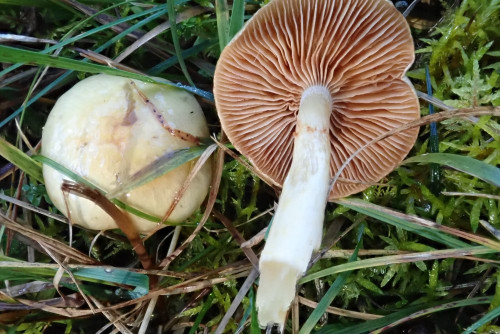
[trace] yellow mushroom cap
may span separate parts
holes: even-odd
[[[200,137],[208,137],[208,128],[201,108],[194,97],[183,90],[107,75],[96,75],[81,81],[59,98],[49,116],[43,131],[42,142],[42,154],[64,166],[104,190],[108,192],[122,185],[135,173],[165,154],[194,145],[171,134],[166,130],[152,109],[161,114],[163,120],[169,127]],[[191,161],[131,191],[118,199],[144,212],[161,218],[165,214],[195,163]],[[94,203],[89,200],[71,194],[66,196],[72,222],[90,229],[101,230],[117,228],[113,219]],[[178,222],[186,219],[197,209],[206,196],[211,180],[211,163],[205,163],[170,216],[169,221]],[[68,178],[49,166],[44,165],[43,174],[48,194],[56,207],[68,217],[65,201],[61,188],[63,180]],[[147,233],[159,224],[129,214],[138,231]],[[146,103],[140,94],[144,94],[151,103]]]

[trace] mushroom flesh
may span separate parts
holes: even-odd
[[[107,75],[97,75],[82,80],[59,98],[49,116],[42,135],[42,154],[55,161],[107,192],[122,185],[133,175],[166,153],[192,146],[195,144],[175,135],[175,131],[197,137],[208,137],[208,129],[202,110],[194,97],[183,90]],[[102,230],[118,228],[112,218],[93,202],[73,194],[64,194],[61,190],[62,181],[69,178],[50,166],[43,165],[43,174],[48,194],[55,206],[75,223],[89,229]],[[130,191],[118,198],[127,204],[148,214],[163,217],[196,162],[190,161],[151,181]],[[211,181],[211,163],[206,163],[197,174],[168,220],[176,223],[185,220],[198,208],[206,195]],[[157,228],[157,223],[129,214],[132,221],[139,232],[145,233]]]

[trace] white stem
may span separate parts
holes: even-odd
[[[305,90],[302,96],[297,119],[292,165],[283,185],[283,189],[268,238],[260,259],[259,268],[261,273],[256,303],[258,310],[259,325],[263,327],[276,324],[282,329],[287,311],[295,295],[296,289],[296,283],[306,270],[313,251],[319,248],[321,242],[324,213],[328,195],[330,155],[329,124],[332,105],[330,93],[324,86],[314,86]]]

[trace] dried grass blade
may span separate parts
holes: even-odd
[[[81,310],[65,307],[57,307],[44,304],[40,302],[37,302],[25,299],[17,299],[17,301],[23,304],[31,307],[37,309],[51,313],[60,315],[65,317],[72,318],[80,317],[89,315],[94,314],[91,310]]]
[[[335,307],[329,306],[326,310],[327,313],[333,314],[341,316],[364,320],[370,320],[382,318],[383,316],[379,315],[361,312],[352,311]],[[299,303],[314,309],[318,306],[318,303],[305,298],[304,297],[298,296]]]
[[[497,229],[492,225],[485,221],[481,219],[480,218],[479,222],[482,226],[498,240],[500,240],[500,231]]]
[[[69,257],[79,263],[88,264],[95,264],[98,262],[93,259],[61,242],[58,241],[47,236],[22,225],[12,220],[0,213],[0,223],[5,226],[9,229],[27,237],[32,240],[39,243],[43,243],[43,245],[52,251],[65,257]]]
[[[380,257],[361,260],[331,267],[308,275],[298,281],[302,284],[323,277],[357,269],[377,267],[378,266],[385,266],[391,264],[407,263],[421,261],[425,261],[439,259],[464,257],[470,255],[479,255],[496,253],[498,251],[482,246],[476,246],[458,249],[450,249],[434,251],[413,253]]]
[[[53,213],[47,210],[39,208],[31,204],[6,195],[0,193],[0,199],[18,206],[32,211],[37,213],[59,221],[68,224],[68,220],[63,216],[58,214]]]
[[[57,41],[48,39],[44,39],[28,36],[13,34],[5,33],[1,33],[0,36],[0,43],[11,42],[16,41],[14,42],[29,43],[39,43],[56,44],[59,42]]]
[[[117,311],[113,310],[109,310],[111,311],[103,311],[102,313],[111,323],[118,330],[123,334],[133,334],[121,321],[121,319],[125,317],[125,315],[123,315],[117,314]],[[97,307],[100,309],[104,308],[104,305],[103,305],[95,298],[91,296],[90,297]]]
[[[444,191],[440,193],[446,196],[466,196],[473,197],[486,198],[500,201],[500,196],[496,195],[489,194],[475,193],[455,192],[450,192]]]
[[[395,225],[419,234],[425,237],[451,247],[462,248],[470,245],[448,235],[452,235],[466,239],[493,249],[500,250],[500,243],[494,241],[487,238],[435,223],[431,221],[418,217],[406,214],[380,206],[358,199],[340,199],[335,202],[390,224]]]
[[[163,32],[171,27],[170,21],[166,21],[149,31],[133,43],[122,52],[119,56],[115,58],[115,61],[119,63],[135,51]],[[190,18],[204,13],[207,9],[200,7],[193,7],[183,11],[176,16],[176,23],[180,23]]]
[[[182,186],[178,191],[172,203],[168,209],[165,213],[162,219],[161,223],[165,223],[180,201],[196,176],[203,166],[208,160],[216,149],[218,147],[214,144],[205,149],[196,162],[195,166],[193,167],[187,177]]]
[[[254,268],[252,270],[242,285],[236,296],[234,298],[229,308],[220,322],[214,334],[222,334],[233,315],[252,286],[254,282],[259,275],[258,269]]]
[[[203,227],[205,223],[209,217],[215,203],[221,180],[224,163],[224,153],[222,150],[218,150],[216,157],[215,168],[213,174],[212,182],[206,207],[203,215],[198,225],[189,237],[185,240],[183,244],[170,255],[165,258],[160,264],[161,267],[165,267],[177,257],[189,244],[196,236]]]
[[[65,272],[66,272],[76,286],[78,291],[92,311],[95,312],[95,310],[87,297],[80,287],[76,279],[71,271],[67,267],[67,263],[69,262],[69,258],[67,256],[62,262],[57,259],[52,253],[41,244],[40,245],[44,248],[47,253],[59,266],[58,270],[54,276],[53,281],[54,286],[61,297],[65,297],[64,296],[59,289],[58,285],[60,280]]]
[[[236,228],[234,226],[229,219],[216,210],[213,211],[213,216],[221,221],[230,233],[235,241],[236,241],[254,267],[258,271],[258,267],[259,260],[257,256],[251,248],[245,247],[241,247],[246,241]]]

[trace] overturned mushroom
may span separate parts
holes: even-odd
[[[419,104],[411,84],[404,75],[414,59],[413,41],[406,21],[388,0],[274,0],[259,11],[247,24],[243,30],[224,50],[217,65],[214,84],[217,110],[223,127],[234,146],[251,161],[258,170],[283,188],[279,203],[259,265],[261,276],[257,299],[260,326],[278,323],[282,328],[289,305],[295,295],[296,280],[306,271],[313,250],[320,246],[326,200],[347,196],[363,190],[386,175],[396,167],[412,148],[418,133],[417,129],[406,130],[368,147],[357,156],[340,175],[342,179],[329,191],[329,180],[352,153],[372,139],[419,117]]]
[[[208,129],[202,110],[194,97],[182,90],[105,75],[98,75],[83,80],[59,98],[50,114],[43,131],[42,142],[42,154],[52,159],[106,191],[110,191],[122,185],[132,175],[169,152],[195,145],[198,137],[208,137]],[[120,200],[148,214],[163,217],[196,162],[191,161],[127,193]],[[66,215],[68,207],[71,221],[90,229],[103,230],[117,228],[114,220],[92,201],[70,194],[64,194],[61,190],[61,183],[68,178],[45,164],[43,170],[47,191],[55,206]],[[177,222],[188,218],[199,206],[207,194],[211,176],[211,166],[208,162],[201,169],[170,216],[169,221]],[[147,232],[155,228],[158,224],[130,214],[131,219],[138,231]]]

